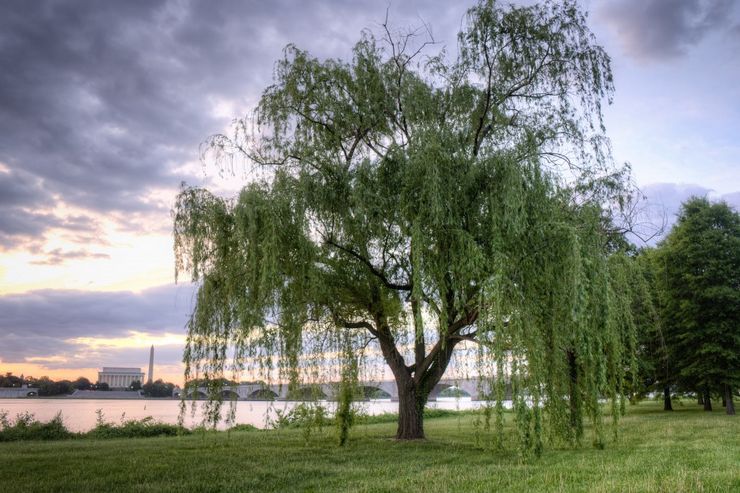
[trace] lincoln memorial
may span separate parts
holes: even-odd
[[[111,389],[126,389],[135,381],[143,382],[144,374],[140,368],[105,367],[103,367],[102,371],[98,372],[98,382],[103,383],[107,383]]]

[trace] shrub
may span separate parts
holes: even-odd
[[[64,424],[61,412],[57,413],[49,422],[41,422],[36,419],[34,414],[26,412],[18,414],[13,422],[9,419],[7,411],[0,410],[0,441],[39,440],[57,440],[77,437],[78,435],[67,430]]]
[[[185,427],[178,425],[168,424],[156,421],[150,416],[140,419],[125,420],[125,415],[122,415],[120,424],[111,423],[105,421],[104,416],[101,410],[97,410],[97,422],[95,427],[85,435],[94,438],[125,438],[184,435],[192,432]]]
[[[330,421],[327,417],[326,409],[322,406],[308,403],[300,403],[287,412],[276,410],[276,418],[270,422],[272,428],[276,429],[293,428],[301,428],[304,441],[308,442],[310,436],[314,430],[322,431],[324,426],[326,426]]]
[[[250,424],[237,424],[228,429],[230,430],[228,431],[257,431],[260,429]]]

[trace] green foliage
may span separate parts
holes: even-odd
[[[92,386],[92,384],[88,378],[84,377],[78,377],[73,383],[74,388],[80,390],[90,390]]]
[[[740,318],[740,215],[723,202],[711,203],[705,198],[692,198],[683,204],[676,225],[658,249],[655,260],[657,282],[660,286],[661,310],[666,340],[675,376],[682,388],[701,391],[709,390],[723,392],[726,385],[736,389],[740,383],[740,327],[737,322]]]
[[[202,378],[209,382],[208,417],[219,419],[224,374],[246,371],[268,381],[277,377],[297,389],[300,380],[335,379],[339,372],[347,390],[368,361],[385,360],[397,381],[401,409],[398,438],[423,438],[423,409],[428,396],[451,362],[456,347],[478,342],[479,373],[493,377],[500,427],[504,387],[512,386],[521,447],[540,453],[545,429],[550,440],[580,441],[585,416],[594,423],[594,442],[603,443],[599,397],[608,396],[617,407],[627,368],[633,366],[634,324],[629,315],[628,262],[620,257],[610,258],[616,235],[610,211],[625,206],[624,172],[612,169],[603,129],[601,105],[613,92],[609,59],[586,26],[585,16],[571,1],[523,7],[502,7],[495,1],[482,1],[470,10],[458,39],[459,58],[447,61],[443,51],[421,64],[419,55],[430,48],[412,37],[395,38],[387,27],[382,41],[366,32],[354,47],[352,61],[319,60],[291,45],[276,66],[274,83],[266,89],[252,118],[237,122],[233,136],[212,136],[203,147],[203,158],[229,165],[241,158],[252,172],[250,182],[233,201],[220,198],[203,189],[183,188],[174,208],[176,271],[190,275],[199,287],[184,354],[187,381]],[[344,396],[340,399],[340,423],[350,408]]]
[[[64,425],[61,412],[57,413],[49,422],[41,422],[37,420],[33,414],[26,412],[17,415],[14,421],[8,417],[8,412],[0,409],[0,442],[27,440],[56,440],[72,438],[76,435],[68,431]]]
[[[308,443],[312,433],[316,431],[321,432],[328,422],[326,409],[320,405],[307,403],[300,403],[287,411],[275,410],[276,417],[272,420],[271,425],[273,429],[297,428],[301,428],[304,441]]]
[[[151,416],[140,419],[126,419],[124,414],[118,424],[106,421],[101,410],[96,410],[97,416],[96,426],[84,435],[93,438],[127,438],[182,435],[192,433],[188,429],[178,425],[173,425],[155,421]]]
[[[228,431],[233,432],[248,432],[257,431],[260,429],[250,424],[246,424],[242,423],[243,424],[238,424],[234,426],[230,427]]]
[[[635,354],[637,363],[637,380],[625,387],[633,402],[650,392],[662,392],[667,387],[673,385],[675,378],[672,371],[670,358],[664,332],[664,322],[661,317],[661,305],[660,286],[656,278],[656,256],[657,250],[653,248],[647,248],[640,251],[635,260],[635,270],[632,278],[633,294],[632,312],[637,330],[637,345]]]
[[[449,387],[439,392],[438,397],[449,397],[456,398],[467,397],[471,397],[465,391],[459,388],[455,387]]]
[[[143,394],[148,397],[172,397],[175,385],[169,382],[165,383],[162,379],[157,379],[156,381],[147,383],[142,386]]]
[[[59,381],[55,381],[46,376],[42,376],[41,378],[35,379],[28,379],[29,388],[30,387],[38,388],[38,396],[54,396],[72,393],[76,388],[74,384],[68,380],[64,379]]]
[[[327,411],[323,406],[311,403],[300,403],[286,411],[275,409],[275,417],[270,424],[273,429],[316,427],[321,428],[327,424]]]
[[[349,431],[354,422],[355,414],[352,404],[354,397],[357,392],[358,362],[356,357],[353,352],[351,341],[346,341],[344,359],[346,363],[342,369],[341,381],[336,412],[336,418],[338,429],[339,446],[345,445],[349,436]]]
[[[0,387],[21,387],[24,382],[22,382],[20,377],[12,375],[12,372],[6,372],[5,375],[0,374]]]

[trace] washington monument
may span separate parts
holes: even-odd
[[[151,384],[152,382],[153,384],[153,377],[154,355],[154,346],[152,345],[150,349],[149,366],[147,383]]]

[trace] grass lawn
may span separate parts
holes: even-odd
[[[393,440],[395,424],[377,424],[354,427],[349,445],[338,449],[333,428],[311,436],[306,444],[300,430],[261,431],[199,434],[177,437],[101,440],[83,439],[48,442],[20,442],[0,443],[0,492],[41,491],[151,491],[406,491],[413,492],[436,491],[511,491],[532,492],[551,491],[740,492],[740,416],[727,416],[719,405],[713,413],[705,413],[693,402],[684,401],[684,405],[674,402],[675,412],[663,413],[659,403],[649,402],[629,407],[628,414],[622,421],[619,440],[600,451],[586,445],[578,449],[547,449],[541,458],[522,463],[514,452],[496,452],[491,448],[489,435],[475,430],[472,415],[426,420],[427,441],[404,443]]]

